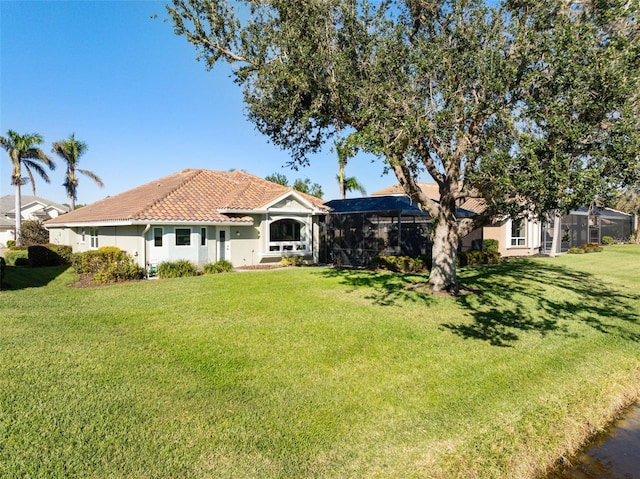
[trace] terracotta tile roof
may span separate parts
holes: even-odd
[[[244,210],[248,213],[255,209],[259,209],[289,192],[294,191],[290,188],[276,184],[240,171],[224,172],[199,169],[187,169],[148,183],[114,196],[109,197],[48,221],[47,225],[90,222],[153,221],[252,222],[251,218],[243,214],[222,213],[221,210]],[[318,208],[322,208],[323,200],[295,192]]]
[[[476,213],[482,213],[486,208],[486,204],[484,200],[475,198],[471,198],[463,202],[459,207]],[[429,183],[419,182],[418,185],[425,194],[434,201],[438,201],[440,197],[438,186],[436,183]],[[372,196],[403,195],[405,195],[403,188],[399,185],[395,185],[372,193]]]

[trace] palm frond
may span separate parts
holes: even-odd
[[[104,185],[103,181],[94,173],[88,170],[80,169],[75,170],[77,171],[88,177],[101,187],[105,186]]]

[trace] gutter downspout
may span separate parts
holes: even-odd
[[[147,224],[144,229],[142,233],[143,245],[142,252],[143,250],[143,266],[147,271],[147,249],[146,234],[149,230],[151,225]]]

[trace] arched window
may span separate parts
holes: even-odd
[[[292,252],[303,252],[307,250],[306,225],[302,222],[292,219],[282,219],[271,222],[269,232],[269,250],[271,253]]]

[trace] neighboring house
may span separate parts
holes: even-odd
[[[21,195],[21,216],[23,220],[37,220],[44,221],[54,218],[69,211],[68,207],[37,196]],[[0,198],[0,247],[5,247],[8,240],[15,240],[15,220],[16,216],[15,207],[15,195],[5,195]]]
[[[600,208],[595,206],[591,208],[581,207],[560,218],[560,240],[557,253],[568,251],[572,247],[579,247],[586,243],[602,243],[602,238],[608,236],[619,242],[625,242],[629,240],[636,228],[634,215],[629,214],[608,208]],[[552,221],[544,223],[542,234],[542,253],[551,255],[553,241],[554,225]]]
[[[483,239],[494,239],[498,241],[501,256],[526,256],[551,253],[553,230],[553,222],[541,221],[536,218],[527,218],[516,220],[505,217],[475,230],[461,240],[461,247],[463,251],[480,248]],[[601,243],[604,236],[610,236],[619,242],[628,240],[633,230],[633,215],[606,208],[592,208],[582,207],[571,211],[561,218],[561,243],[559,252],[565,252],[571,247],[578,247],[586,243]],[[472,199],[462,203],[461,208],[480,214],[484,209],[484,201],[476,199]],[[434,201],[439,201],[438,185],[434,183],[419,183],[420,188]],[[390,195],[406,196],[400,186],[396,185],[373,193],[373,196]]]
[[[322,200],[240,171],[224,172],[199,169],[187,169],[114,196],[107,198],[46,222],[52,243],[71,245],[75,253],[105,246],[115,246],[128,252],[144,267],[165,261],[188,260],[200,265],[225,259],[236,267],[249,266],[278,262],[285,255],[299,255],[311,262],[318,262],[319,215],[326,213]]]

